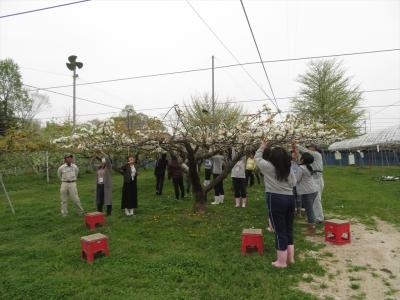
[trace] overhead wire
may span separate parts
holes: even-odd
[[[116,109],[120,109],[122,110],[124,108],[113,106],[99,102],[83,98],[79,97],[74,97],[78,100],[79,100],[95,104],[99,105]],[[73,96],[66,94],[54,91],[47,89],[40,89],[34,86],[27,84],[25,84],[23,85],[36,89],[32,91],[38,91],[40,90],[52,93],[63,96],[73,98]]]
[[[258,53],[259,58],[264,71],[264,73],[266,77],[272,94],[274,99],[276,108],[277,108],[278,112],[280,111],[271,83],[264,64],[263,61],[258,45],[248,17],[244,4],[242,0],[240,0],[242,7],[244,13],[247,21],[253,40]]]
[[[163,76],[176,75],[195,72],[208,71],[212,69],[211,67],[205,67],[201,68],[198,68],[182,70],[168,72],[164,72],[152,74],[139,75],[135,76],[111,79],[81,83],[76,84],[76,86],[82,86],[86,85],[106,83],[137,79],[143,79],[147,78]],[[302,57],[281,59],[269,60],[264,60],[263,63],[283,62],[305,60],[333,57],[350,56],[368,54],[389,52],[398,51],[400,50],[400,48],[394,48],[392,49],[386,49],[367,51],[336,54],[313,56]],[[255,62],[250,62],[225,65],[219,66],[215,66],[214,69],[219,69],[235,67],[248,65],[259,64],[263,62],[257,61]],[[37,90],[45,90],[62,88],[71,87],[73,84],[68,84],[66,85],[53,86],[41,88],[34,89]]]
[[[240,66],[248,76],[256,85],[269,100],[275,105],[270,98],[270,97],[262,87],[248,71],[244,66],[234,54],[226,45],[222,40],[211,27],[200,14],[189,1],[190,0],[186,0],[186,2],[191,8],[199,18],[202,22],[209,30],[220,43],[228,52]]]
[[[173,105],[168,107],[150,108],[135,109],[135,112],[144,111],[151,111],[168,110],[167,114],[165,114],[163,119],[165,119],[166,115],[177,105]],[[256,102],[260,102],[268,100],[264,98],[264,99],[241,100],[235,101],[229,101],[222,103],[218,103],[218,105],[231,104],[237,103]],[[387,105],[379,105],[361,106],[357,106],[357,108],[369,108],[392,107],[400,107],[400,104],[389,104]],[[117,111],[115,111],[98,113],[82,114],[76,116],[86,116],[103,115],[108,114],[119,113],[121,110]],[[35,118],[39,120],[42,119],[49,119],[56,118],[54,119],[63,118],[68,118],[69,116],[68,115],[64,116],[47,117],[39,118]],[[295,110],[285,110],[281,113],[286,113],[295,112]],[[276,99],[285,99],[289,97],[283,97],[279,98],[279,97]],[[181,107],[187,107],[187,105],[181,105]],[[72,97],[73,96],[65,95],[66,96]],[[384,118],[387,119],[392,119],[390,118]],[[373,118],[376,119],[378,118]]]
[[[80,0],[82,1],[78,1],[52,6],[46,7],[32,10],[19,12],[6,15],[0,16],[0,19],[3,18],[25,14],[41,11],[51,9],[67,6],[81,3],[90,1],[92,0]]]

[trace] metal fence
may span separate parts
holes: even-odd
[[[357,151],[340,151],[341,159],[337,159],[335,156],[335,152],[326,151],[323,153],[324,163],[327,165],[333,165],[344,166],[349,165],[349,155],[354,154],[354,165],[363,166],[400,166],[400,150],[381,150],[378,152],[375,150],[364,150],[359,152]]]

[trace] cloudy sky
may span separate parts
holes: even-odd
[[[215,66],[260,61],[239,0],[213,1],[138,1],[94,0],[88,2],[0,19],[0,59],[12,58],[20,67],[24,83],[32,86],[44,88],[72,84],[72,75],[65,65],[68,56],[74,54],[85,64],[79,72],[78,84],[82,83],[211,67],[211,56],[215,55]],[[400,48],[400,1],[257,1],[243,0],[244,4],[263,59],[268,61],[296,58]],[[170,106],[189,102],[191,96],[211,92],[211,70],[200,71],[77,86],[77,96],[112,107],[77,100],[78,122],[96,118],[107,118],[129,103],[136,109],[155,116],[162,116]],[[394,89],[398,90],[365,93],[362,105],[367,109],[366,119],[371,117],[372,131],[400,123],[400,51],[393,51],[338,57],[355,83],[363,90]],[[220,101],[228,98],[234,101],[261,100],[241,103],[248,112],[255,112],[263,103],[269,103],[262,89],[268,94],[272,94],[260,63],[245,66],[252,79],[241,67],[219,68],[215,70],[215,90]],[[271,62],[265,64],[275,96],[279,98],[295,96],[299,89],[296,78],[305,71],[309,59]],[[28,0],[0,0],[0,16],[76,1],[72,0]],[[72,115],[72,98],[41,91],[50,97],[51,107],[37,116],[42,119]],[[290,110],[290,99],[277,99],[280,110]],[[72,87],[52,89],[56,92],[72,95]],[[211,33],[210,28],[219,37],[220,41]],[[392,104],[397,106],[383,107]]]

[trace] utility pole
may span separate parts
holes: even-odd
[[[72,71],[73,71],[73,130],[75,129],[76,123],[76,79],[78,76],[76,73],[76,68],[78,67],[79,69],[83,67],[83,63],[82,62],[78,62],[76,61],[77,57],[78,56],[72,55],[68,57],[68,59],[69,63],[66,63],[67,68]]]
[[[131,128],[130,115],[132,112],[132,110],[131,109],[127,109],[127,127],[129,132]]]
[[[76,73],[76,68],[74,68],[73,71],[73,127],[75,130],[76,122],[76,79],[78,75]]]
[[[369,116],[369,125],[370,129],[369,127],[371,133],[372,129],[371,120],[371,116],[370,112],[368,112]]]
[[[215,125],[215,103],[214,86],[214,56],[212,56],[212,119],[213,129]]]

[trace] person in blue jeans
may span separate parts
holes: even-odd
[[[314,157],[309,152],[304,152],[301,156],[300,160],[300,164],[295,175],[296,175],[297,184],[296,187],[298,195],[305,207],[306,212],[307,216],[308,225],[306,235],[311,235],[315,234],[315,225],[316,219],[314,214],[313,205],[318,193],[318,187],[317,183],[314,178],[314,174],[313,169],[311,165],[314,161]]]
[[[263,153],[267,143],[262,142],[256,153],[255,158],[256,163],[261,172],[264,176],[264,182],[266,194],[266,200],[269,211],[269,216],[275,231],[275,236],[277,255],[277,260],[272,263],[273,267],[286,268],[288,263],[294,263],[294,253],[293,226],[295,207],[295,201],[293,193],[293,188],[296,184],[296,179],[291,167],[291,156],[284,148],[278,147],[273,148],[267,160],[263,159]]]

